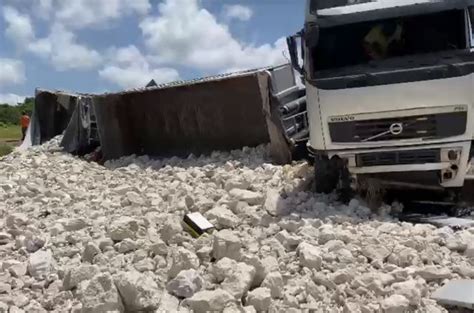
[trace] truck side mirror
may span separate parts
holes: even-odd
[[[302,66],[300,65],[298,57],[298,52],[296,38],[301,38],[302,40],[301,32],[291,36],[287,37],[287,44],[290,56],[291,63],[293,68],[301,75],[304,75],[304,70]]]

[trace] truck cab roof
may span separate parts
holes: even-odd
[[[307,22],[316,22],[322,27],[329,27],[366,21],[413,15],[433,13],[447,10],[458,9],[463,9],[469,6],[474,6],[474,0],[343,0],[339,1],[309,0],[309,8],[307,16]]]

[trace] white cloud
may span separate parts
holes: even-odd
[[[153,78],[158,84],[178,80],[179,78],[179,73],[174,69],[166,67],[158,68],[152,68],[146,58],[135,46],[132,45],[127,47],[117,49],[113,49],[109,52],[110,62],[103,69],[99,71],[99,76],[106,80],[115,84],[123,88],[129,88],[144,87]]]
[[[75,35],[70,31],[66,29],[63,25],[57,23],[52,26],[51,31],[48,37],[39,39],[32,42],[28,48],[31,52],[50,61],[57,70],[62,71],[75,69],[78,70],[88,70],[94,68],[100,64],[102,60],[102,58],[96,50],[90,49],[87,46],[77,43]]]
[[[140,24],[146,45],[152,55],[156,56],[155,61],[173,63],[205,70],[227,71],[233,69],[244,69],[286,63],[283,53],[286,49],[283,37],[273,44],[266,44],[258,46],[242,43],[234,38],[226,25],[217,22],[216,18],[208,11],[199,7],[197,0],[168,0],[158,5],[159,15],[146,18]]]
[[[103,60],[97,51],[77,42],[75,34],[60,23],[53,22],[48,36],[43,38],[36,38],[29,16],[21,13],[16,9],[10,6],[3,8],[3,13],[7,26],[5,30],[5,36],[17,44],[19,48],[25,49],[49,61],[56,69],[61,71],[74,69],[81,70],[85,70],[94,68]],[[43,10],[42,14],[46,14],[54,0],[36,0],[33,4],[33,6]],[[76,1],[67,2],[72,4],[79,3]],[[61,1],[64,6],[65,1]]]
[[[23,64],[20,60],[5,58],[0,58],[0,87],[8,85],[19,84],[25,82],[25,69]]]
[[[129,14],[138,14],[142,15],[147,14],[151,7],[149,0],[2,0],[8,4],[14,6],[22,11],[28,11],[33,15],[38,17],[60,23],[68,27],[77,29],[89,27],[102,26],[106,26],[111,22]]]
[[[20,103],[23,103],[26,97],[11,93],[4,93],[6,94],[0,93],[0,104],[3,104],[16,105]]]
[[[241,5],[226,5],[224,8],[224,15],[229,19],[235,19],[243,21],[247,21],[251,19],[253,15],[253,11],[248,7]]]
[[[3,16],[7,24],[5,31],[5,36],[17,44],[17,46],[22,48],[28,44],[34,37],[34,33],[30,19],[28,15],[24,15],[19,13],[15,8],[9,6],[3,7]]]
[[[56,0],[55,16],[59,22],[69,27],[76,28],[82,28],[91,26],[104,25],[111,21],[118,19],[123,16],[131,13],[146,14],[151,7],[149,0],[76,0],[72,1]]]

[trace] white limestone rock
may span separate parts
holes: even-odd
[[[230,191],[233,189],[247,190],[251,186],[249,182],[245,180],[235,179],[230,179],[225,182],[225,184],[224,189],[229,192]]]
[[[300,266],[318,270],[321,268],[322,262],[322,253],[320,249],[319,248],[307,243],[304,242],[300,244],[299,245],[297,249],[298,255],[299,253]]]
[[[8,294],[10,293],[12,289],[10,284],[6,283],[0,282],[0,294]]]
[[[112,239],[104,237],[105,238],[100,238],[96,243],[100,250],[103,252],[109,247],[113,247],[114,243]]]
[[[213,246],[213,255],[215,259],[219,260],[225,257],[236,260],[240,260],[241,256],[241,248],[242,246],[240,238],[235,235],[232,231],[226,229],[218,232],[214,235]]]
[[[67,271],[63,281],[63,290],[70,290],[78,286],[82,282],[91,279],[100,273],[99,267],[94,265],[80,265],[82,266],[72,268]]]
[[[450,270],[446,268],[434,266],[424,266],[426,267],[420,269],[415,272],[415,274],[421,277],[427,281],[427,282],[446,279],[447,278],[451,278],[452,274]]]
[[[143,311],[156,310],[159,306],[162,293],[158,286],[151,276],[132,271],[128,272],[121,272],[113,276],[114,282],[122,298],[126,311]]]
[[[226,208],[221,206],[217,206],[206,213],[206,217],[210,220],[214,220],[217,222],[217,226],[220,228],[232,228],[236,227],[239,223],[239,218],[230,210]]]
[[[281,198],[280,193],[278,190],[272,189],[268,189],[267,191],[264,206],[265,209],[270,215],[275,216],[286,214],[288,209],[285,201]]]
[[[253,205],[262,204],[263,200],[263,196],[260,193],[247,190],[239,189],[235,188],[235,189],[230,190],[229,195],[234,199],[248,203],[249,205]]]
[[[168,247],[165,242],[158,238],[155,238],[149,247],[149,249],[154,255],[158,255],[165,256],[168,254]]]
[[[424,292],[424,285],[422,282],[414,280],[408,280],[406,281],[392,284],[390,288],[394,294],[402,295],[409,300],[410,305],[419,306]]]
[[[409,300],[403,296],[401,295],[396,294],[384,299],[381,303],[381,307],[384,313],[404,313],[408,310],[409,306]]]
[[[229,275],[236,268],[237,264],[238,263],[234,260],[225,257],[210,266],[209,271],[209,272],[213,277],[216,283],[222,283],[228,274]]]
[[[49,275],[54,265],[54,260],[52,254],[50,250],[45,251],[40,250],[30,255],[28,263],[28,272],[33,278],[40,279]]]
[[[12,276],[18,278],[23,276],[26,275],[27,271],[27,264],[24,262],[22,262],[14,260],[7,260],[2,263],[2,268],[4,271],[8,271]]]
[[[221,285],[222,289],[228,292],[232,295],[237,299],[241,299],[244,294],[250,289],[252,283],[255,276],[256,271],[254,267],[243,263],[237,263],[231,272],[227,274],[224,280]]]
[[[138,247],[137,243],[133,240],[128,238],[125,238],[125,239],[119,242],[115,245],[116,249],[119,253],[128,253],[136,250]]]
[[[122,216],[112,222],[108,229],[108,234],[111,239],[115,241],[121,241],[127,238],[136,239],[138,230],[139,230],[139,226],[138,221],[134,219],[126,216]]]
[[[102,273],[93,277],[92,279],[81,286],[81,290],[79,296],[82,306],[82,312],[87,313],[94,313],[125,312],[125,310],[121,298],[110,274],[106,273]]]
[[[377,245],[373,244],[375,245],[368,245],[364,247],[363,247],[361,252],[363,256],[364,256],[370,260],[380,261],[383,260],[390,255],[391,251],[387,248],[382,245]]]
[[[26,214],[21,213],[17,212],[18,213],[12,213],[7,216],[5,224],[8,229],[13,230],[17,230],[29,224],[29,219]]]
[[[284,283],[282,275],[278,272],[272,272],[268,274],[267,274],[264,280],[261,285],[261,287],[264,287],[269,289],[271,294],[271,297],[275,299],[280,298],[283,296],[282,292],[284,288]]]
[[[271,302],[271,293],[270,289],[262,287],[249,292],[246,303],[253,306],[258,312],[266,311],[269,309]]]
[[[169,244],[174,243],[180,243],[182,239],[181,234],[183,233],[183,229],[181,223],[181,218],[177,216],[169,216],[165,221],[162,228],[161,228],[160,232],[162,240]]]
[[[85,219],[83,218],[71,218],[67,219],[64,219],[59,221],[63,227],[65,231],[77,231],[86,228],[88,225]]]
[[[188,298],[193,296],[197,292],[201,290],[204,284],[204,281],[197,271],[193,269],[184,270],[179,273],[175,278],[168,282],[167,287],[168,292],[178,297],[183,298]]]
[[[290,234],[285,230],[283,230],[276,234],[275,238],[288,250],[295,250],[300,243],[302,239],[299,236]]]
[[[85,246],[82,255],[82,260],[85,262],[92,263],[95,256],[101,253],[101,249],[94,243],[92,242],[88,242]]]
[[[468,244],[464,253],[464,254],[466,257],[474,259],[474,242],[472,242]]]
[[[180,246],[177,250],[173,250],[171,254],[171,268],[169,269],[168,276],[170,278],[175,278],[181,271],[191,269],[198,269],[200,264],[199,259],[196,254]]]
[[[8,233],[4,232],[0,232],[0,245],[5,245],[11,242],[13,239],[12,235],[11,235]]]
[[[184,301],[184,305],[188,306],[191,309],[196,313],[215,312],[221,311],[228,305],[235,302],[235,300],[233,296],[227,292],[221,289],[217,289],[215,290],[204,290],[197,293],[193,295],[193,297],[189,298]]]

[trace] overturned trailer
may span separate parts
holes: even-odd
[[[52,134],[56,135],[61,128],[65,135],[61,144],[68,152],[82,154],[100,145],[104,160],[113,159],[132,154],[163,157],[172,156],[186,156],[190,154],[205,154],[217,150],[228,150],[270,143],[272,158],[279,163],[291,162],[293,153],[305,145],[308,133],[304,87],[297,84],[294,73],[290,65],[281,66],[228,74],[182,82],[178,82],[115,93],[110,93],[99,95],[77,94],[68,94],[74,105],[66,118],[68,127],[59,127]],[[34,116],[44,115],[54,118],[54,114],[43,112],[40,105],[35,111]],[[48,92],[52,104],[63,93]],[[38,144],[50,138],[49,134],[30,143]],[[37,93],[37,97],[45,97],[45,91]],[[39,123],[36,128],[42,130],[44,123]]]

